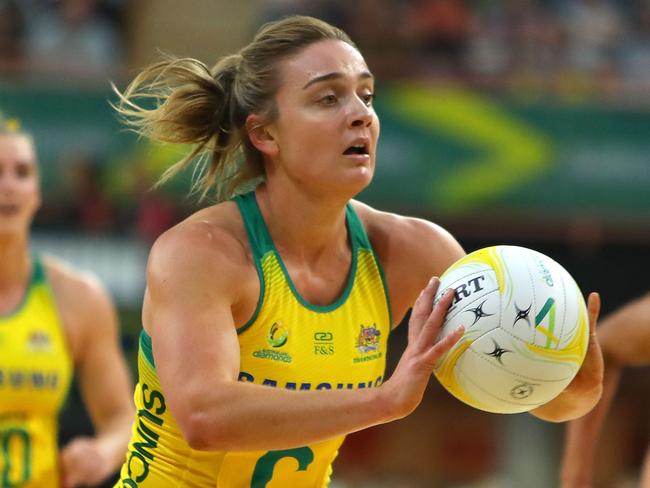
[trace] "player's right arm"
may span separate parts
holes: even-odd
[[[389,380],[380,388],[353,390],[292,391],[237,381],[239,370],[239,347],[233,311],[247,299],[242,277],[249,276],[251,264],[242,243],[226,230],[205,222],[195,220],[183,223],[161,236],[152,249],[147,272],[147,289],[143,314],[145,328],[152,337],[153,353],[158,375],[168,405],[191,448],[207,450],[245,450],[293,448],[348,433],[405,416],[417,406],[437,360],[461,335],[454,334],[436,344],[435,339],[453,295],[449,293],[431,313],[431,305],[438,282],[433,279],[416,304],[412,319],[413,337],[400,361],[412,374]]]
[[[587,488],[593,485],[594,456],[599,435],[619,383],[622,369],[627,366],[646,365],[650,363],[650,293],[630,302],[602,320],[597,332],[603,353],[605,368],[602,397],[594,409],[586,415],[569,423],[567,429],[561,472],[562,488]]]

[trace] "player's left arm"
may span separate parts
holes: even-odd
[[[89,276],[73,274],[60,279],[59,291],[61,312],[66,326],[75,364],[75,371],[85,406],[90,415],[96,433],[94,437],[77,437],[62,448],[60,455],[61,480],[63,488],[97,484],[105,479],[116,470],[123,461],[130,436],[134,409],[132,401],[132,387],[127,365],[122,352],[119,340],[119,328],[116,310],[108,294],[97,280]]]
[[[597,404],[601,397],[603,388],[604,364],[603,356],[596,332],[596,326],[600,308],[600,296],[596,293],[590,293],[587,304],[589,320],[589,338],[587,354],[577,374],[570,384],[555,398],[546,404],[531,411],[531,414],[541,419],[554,422],[561,422],[578,418],[586,414]]]

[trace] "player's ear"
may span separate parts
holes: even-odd
[[[246,119],[245,126],[247,133],[252,145],[263,154],[273,156],[277,154],[279,149],[275,135],[271,125],[266,122],[260,115],[254,114],[250,114]]]

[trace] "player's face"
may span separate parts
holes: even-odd
[[[35,212],[40,204],[40,191],[34,147],[30,137],[20,134],[0,134],[0,235],[8,235],[27,232]]]
[[[360,53],[347,43],[335,40],[328,40],[313,44],[282,63],[280,70],[281,85],[276,97],[278,117],[268,128],[277,144],[278,152],[272,158],[272,164],[267,173],[271,178],[273,171],[282,171],[301,187],[309,187],[314,191],[327,194],[333,191],[354,195],[368,185],[374,172],[377,142],[379,134],[379,122],[373,107],[374,79]]]

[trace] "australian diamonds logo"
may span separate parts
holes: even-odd
[[[356,343],[356,349],[361,353],[365,355],[363,357],[353,358],[353,362],[363,362],[380,358],[384,355],[382,352],[378,350],[380,346],[380,339],[381,331],[373,324],[367,327],[360,323],[360,331]]]
[[[281,321],[275,321],[269,330],[268,334],[267,339],[268,344],[273,347],[276,348],[283,346],[287,342],[288,336],[288,331],[284,325]]]
[[[282,321],[276,321],[270,327],[266,337],[266,342],[273,349],[263,349],[257,350],[252,353],[255,358],[266,359],[288,363],[292,363],[292,356],[286,352],[279,350],[281,348],[286,344],[289,338],[289,330],[285,326]]]

